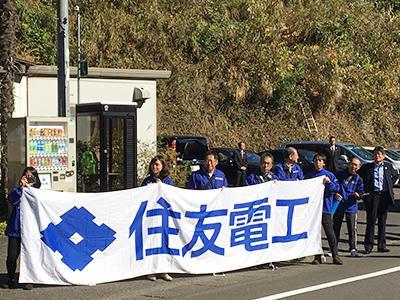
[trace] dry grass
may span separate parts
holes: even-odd
[[[80,1],[83,18],[83,42],[86,56],[90,66],[121,68],[167,69],[172,71],[172,79],[158,84],[158,128],[160,134],[197,134],[207,136],[213,146],[232,146],[243,139],[255,150],[275,147],[283,141],[305,139],[325,139],[331,134],[336,134],[339,140],[368,145],[400,146],[400,28],[400,14],[393,2],[382,0],[270,0],[239,0],[201,1],[165,0],[107,1]],[[309,98],[320,130],[316,137],[308,133],[297,101]],[[32,1],[32,13],[44,10],[54,13],[47,1]],[[20,40],[19,48],[20,54],[34,56],[26,40]],[[51,60],[44,56],[36,56],[38,60],[48,64]],[[71,53],[75,52],[75,43],[71,36]],[[38,22],[35,18],[20,21],[27,23]],[[17,1],[21,10],[23,1]],[[78,1],[71,1],[71,8]],[[55,41],[49,39],[49,47]],[[75,27],[71,21],[71,31]]]

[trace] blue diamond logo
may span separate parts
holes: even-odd
[[[93,260],[92,255],[97,251],[103,251],[116,239],[114,236],[116,232],[104,224],[98,225],[93,221],[95,217],[88,210],[83,207],[80,208],[74,207],[61,216],[62,221],[56,225],[50,223],[46,229],[41,232],[42,236],[41,240],[51,249],[55,252],[58,251],[62,256],[62,262],[69,267],[72,271],[79,270],[81,271]]]

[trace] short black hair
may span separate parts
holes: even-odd
[[[335,139],[337,138],[333,135],[332,134],[329,138],[329,141],[333,139]]]
[[[211,155],[215,158],[214,159],[218,160],[218,155],[215,151],[211,150],[209,150],[204,154],[204,158],[205,160],[207,156]]]
[[[316,153],[318,154],[314,155],[313,160],[314,161],[317,159],[322,159],[324,162],[326,166],[327,162],[327,158],[324,154],[320,153]]]
[[[380,146],[376,146],[373,151],[373,153],[380,152],[384,154],[385,154],[385,150],[384,147]]]
[[[273,155],[269,152],[266,152],[262,154],[260,158],[260,161],[263,161],[264,159],[264,158],[268,157],[272,159],[273,162],[274,160],[274,159]]]

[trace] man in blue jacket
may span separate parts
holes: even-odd
[[[299,156],[296,149],[292,147],[287,147],[289,148],[284,149],[283,155],[284,159],[284,163],[278,163],[275,167],[274,172],[279,180],[284,181],[290,181],[303,180],[304,176],[301,167],[297,164]]]
[[[249,174],[246,179],[246,185],[253,185],[262,183],[278,179],[277,177],[271,170],[273,166],[273,157],[271,153],[267,152],[260,157],[260,168],[258,172],[256,173]]]
[[[357,173],[361,166],[361,161],[357,158],[352,158],[348,165],[347,169],[340,171],[336,175],[340,185],[340,192],[337,196],[337,198],[341,199],[333,218],[333,224],[336,238],[339,243],[340,237],[340,232],[344,214],[345,216],[348,230],[349,240],[348,239],[351,256],[355,257],[359,255],[356,248],[356,237],[357,239],[356,227],[358,207],[357,200],[361,199],[364,193],[364,187],[362,178]]]
[[[330,249],[333,259],[333,263],[339,265],[344,264],[338,255],[337,241],[334,233],[332,215],[333,217],[333,205],[336,200],[336,194],[339,192],[340,188],[338,181],[334,174],[326,170],[325,168],[327,161],[326,155],[320,154],[316,154],[313,159],[314,171],[310,172],[306,177],[307,179],[311,178],[315,178],[320,176],[324,176],[323,182],[325,186],[323,203],[322,220],[322,226],[327,237]],[[321,255],[316,255],[314,260],[313,260],[312,264],[321,264],[322,262]]]
[[[204,157],[205,162],[203,167],[199,170],[192,173],[189,179],[187,186],[189,189],[200,190],[204,190],[217,189],[223,187],[227,187],[228,185],[225,175],[220,170],[216,169],[218,162],[218,154],[212,151],[207,151]]]

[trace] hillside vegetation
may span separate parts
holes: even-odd
[[[71,57],[75,57],[76,49],[74,33],[75,28],[74,5],[79,4],[82,14],[82,35],[85,56],[91,66],[117,68],[166,69],[172,71],[172,79],[158,82],[158,129],[160,134],[197,134],[207,136],[214,146],[234,146],[238,140],[246,140],[251,148],[258,150],[276,146],[285,140],[312,139],[325,139],[331,134],[336,134],[339,140],[365,145],[383,144],[387,146],[400,146],[400,0],[168,0],[87,0],[83,1],[70,1]],[[56,14],[55,1],[35,0],[17,0],[19,19],[17,31],[19,57],[45,64],[56,64],[55,18]],[[310,102],[319,130],[314,136],[308,132],[298,101],[305,100]]]

